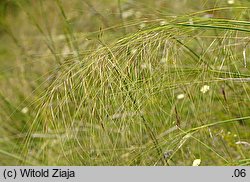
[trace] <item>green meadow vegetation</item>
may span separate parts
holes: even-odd
[[[182,166],[198,165],[207,166],[250,165],[250,16],[250,0],[138,0],[71,0],[1,0],[0,5],[0,159],[0,165],[85,165],[89,166],[112,165]]]

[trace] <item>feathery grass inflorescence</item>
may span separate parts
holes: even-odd
[[[96,50],[84,55],[79,59],[72,59],[65,62],[56,73],[56,77],[42,97],[37,116],[34,121],[24,147],[28,152],[29,156],[41,159],[45,164],[94,165],[169,165],[188,164],[190,156],[200,156],[206,163],[211,165],[215,162],[220,165],[230,165],[235,163],[239,155],[243,158],[249,153],[246,149],[234,147],[233,152],[228,151],[231,144],[226,143],[223,133],[225,129],[233,128],[238,132],[235,138],[248,137],[246,132],[241,132],[242,128],[249,130],[249,85],[249,69],[245,68],[243,52],[248,42],[250,24],[246,21],[242,21],[223,19],[210,19],[193,16],[190,24],[190,17],[177,17],[173,20],[163,25],[153,22],[141,30],[127,35],[115,42],[108,43],[99,39],[99,44]],[[182,100],[176,99],[177,95],[182,93],[186,95]],[[30,155],[31,148],[35,154]]]

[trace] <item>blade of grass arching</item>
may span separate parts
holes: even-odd
[[[187,17],[192,16],[196,16],[201,14],[206,13],[213,11],[217,11],[228,10],[236,9],[245,10],[243,9],[247,10],[250,8],[248,7],[240,6],[234,7],[228,6],[230,7],[216,7],[212,8],[199,11],[190,13],[191,14],[184,15]]]
[[[193,128],[189,130],[185,132],[188,133],[200,130],[206,128],[218,125],[227,124],[233,122],[238,122],[246,120],[249,120],[250,118],[250,116],[247,116],[243,117],[236,118],[225,120],[219,121],[212,123],[204,125],[194,128]]]
[[[230,77],[229,78],[225,77],[227,78],[218,78],[223,80],[225,79],[226,80],[243,81],[248,81],[250,76],[250,75],[238,72],[226,71],[220,70],[210,69],[207,71],[220,74]],[[231,76],[236,76],[236,78],[234,77]]]
[[[213,29],[229,30],[235,31],[239,31],[246,32],[250,33],[250,29],[240,28],[235,27],[221,26],[209,25],[195,24],[181,23],[177,23],[175,24],[171,24],[174,26],[179,27],[177,26],[182,27],[194,27],[198,28]]]
[[[236,28],[237,26],[246,28],[246,27],[250,26],[250,23],[247,21],[239,20],[227,19],[223,19],[213,18],[209,19],[200,17],[193,17],[192,20],[193,20],[193,24],[189,24],[191,23],[185,19],[182,20],[184,21],[174,22],[171,23],[175,24],[180,24],[198,25],[202,25],[219,26],[223,26],[232,27]]]

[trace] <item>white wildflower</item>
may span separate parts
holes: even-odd
[[[201,159],[195,159],[193,162],[192,166],[199,166],[201,162]]]
[[[210,87],[207,85],[206,85],[202,86],[202,88],[200,90],[203,94],[209,91]]]
[[[25,107],[20,111],[24,114],[28,113],[29,109],[26,107]]]
[[[228,0],[228,2],[227,0],[228,4],[232,5],[233,4],[236,2],[233,0]]]
[[[178,96],[177,94],[177,99],[180,100],[184,98],[186,96],[183,94],[179,94]]]

